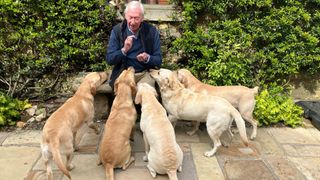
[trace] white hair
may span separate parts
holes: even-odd
[[[141,15],[144,16],[144,8],[142,4],[143,3],[141,3],[138,1],[130,1],[127,5],[124,11],[124,15],[125,14],[127,13],[129,9],[138,8],[140,8],[141,12]]]

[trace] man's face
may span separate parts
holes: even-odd
[[[142,13],[140,8],[131,8],[130,10],[129,8],[125,15],[125,17],[127,21],[129,28],[135,33],[137,32],[143,19]]]

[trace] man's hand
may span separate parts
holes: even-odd
[[[125,52],[125,54],[131,49],[133,42],[134,35],[130,35],[132,36],[128,36],[125,41],[124,44],[123,48],[121,49],[124,54]]]
[[[146,62],[148,60],[149,56],[150,55],[144,52],[142,54],[141,52],[138,56],[137,54],[137,60],[141,62]]]

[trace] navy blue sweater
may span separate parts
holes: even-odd
[[[107,50],[106,58],[109,65],[114,65],[111,77],[109,82],[112,87],[116,78],[119,76],[123,69],[125,69],[130,66],[134,67],[135,72],[141,72],[145,70],[153,69],[157,69],[161,66],[162,60],[160,42],[160,37],[159,33],[155,27],[142,21],[139,32],[137,36],[134,40],[131,48],[125,56],[121,51],[122,46],[123,47],[125,39],[132,34],[128,29],[126,21],[123,22],[113,27],[111,33]],[[137,60],[136,56],[142,52],[147,52],[150,56],[148,63],[140,62]]]

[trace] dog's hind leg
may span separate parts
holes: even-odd
[[[253,129],[250,138],[251,140],[255,139],[257,134],[257,122],[253,117],[253,113],[255,105],[255,101],[253,100],[241,100],[241,102],[239,104],[239,111],[243,119],[250,123],[251,124]],[[253,99],[255,98],[250,98]]]
[[[66,167],[70,172],[75,166],[70,162],[72,161],[73,147],[74,145],[72,143],[74,141],[73,139],[71,143],[71,141],[70,139],[67,143],[66,141],[65,147],[66,151],[65,150],[66,158]]]
[[[52,159],[52,155],[49,151],[48,149],[48,145],[42,145],[41,143],[41,147],[42,153],[41,151],[42,155],[42,158],[44,162],[44,164],[46,168],[46,172],[48,180],[53,180],[53,175],[51,166],[50,162],[51,164],[50,160]]]
[[[147,162],[148,160],[148,155],[150,150],[149,147],[150,149],[148,141],[145,135],[145,133],[143,133],[144,144],[145,150],[145,156],[143,157],[143,161]]]
[[[147,167],[152,177],[155,178],[157,174],[155,170],[148,164]]]
[[[123,170],[126,170],[135,159],[134,158],[134,157],[130,155],[130,158],[128,160],[122,167]]]
[[[207,131],[210,137],[214,144],[214,145],[213,149],[204,153],[204,154],[206,157],[210,157],[214,155],[215,154],[217,150],[221,145],[220,139],[219,139],[221,135],[224,131],[225,130],[227,130],[227,126],[224,130],[223,128],[224,127],[220,125],[222,124],[217,123],[220,121],[217,121],[213,120],[210,124],[208,119],[207,124]]]

